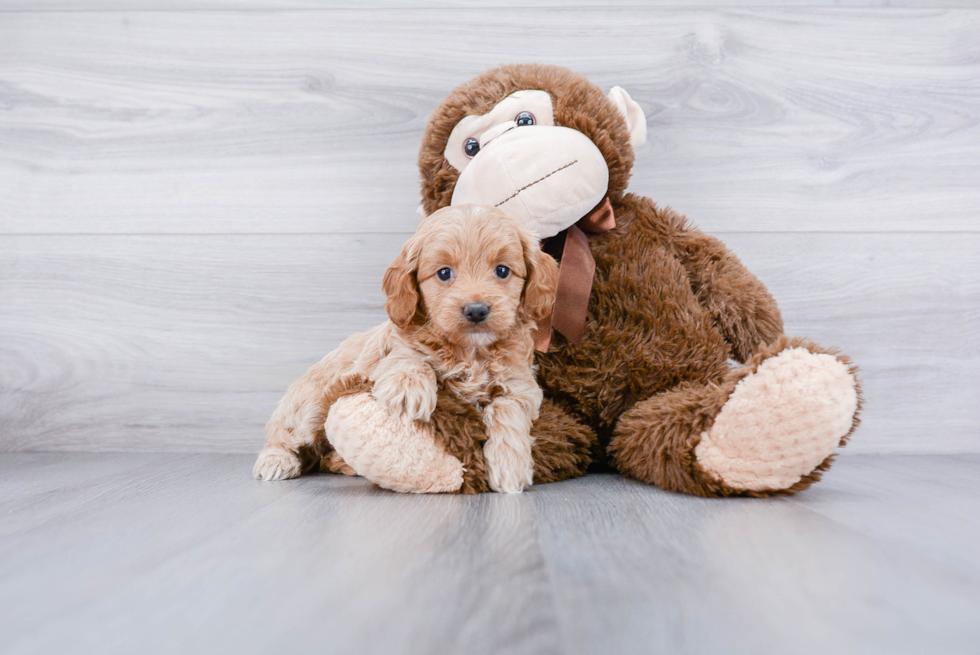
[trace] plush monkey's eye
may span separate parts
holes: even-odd
[[[443,281],[447,281],[451,280],[453,276],[453,272],[451,268],[446,267],[438,270],[436,274],[439,280]]]
[[[495,270],[496,276],[501,279],[506,279],[510,276],[511,270],[506,266],[502,265],[498,265]]]
[[[516,116],[515,119],[517,126],[527,126],[535,124],[535,119],[534,115],[527,111],[523,111]]]
[[[466,140],[463,148],[465,153],[467,157],[472,158],[480,151],[480,147],[479,142],[477,139],[471,137]]]

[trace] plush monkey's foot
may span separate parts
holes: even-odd
[[[294,478],[299,477],[302,471],[302,462],[296,454],[282,448],[268,447],[261,451],[253,468],[253,475],[255,479],[268,481]]]
[[[812,352],[804,347],[790,347],[761,362],[754,371],[741,379],[719,412],[710,428],[703,432],[694,452],[699,468],[710,477],[735,490],[750,492],[773,492],[791,489],[823,464],[853,427],[858,406],[858,383],[848,366],[834,355]]]
[[[416,422],[403,421],[390,416],[384,407],[369,394],[362,393],[340,398],[331,407],[325,426],[328,440],[342,459],[359,475],[384,488],[400,492],[421,493],[458,492],[463,484],[463,467],[461,462],[436,443],[431,426]]]

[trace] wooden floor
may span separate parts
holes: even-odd
[[[0,651],[10,653],[202,652],[485,653],[976,653],[980,629],[980,456],[851,455],[843,457],[822,484],[794,498],[707,500],[672,494],[609,474],[543,486],[519,496],[407,496],[381,491],[360,478],[320,475],[280,483],[259,483],[250,478],[251,457],[237,454],[0,454]]]

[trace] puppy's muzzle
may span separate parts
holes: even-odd
[[[490,310],[489,306],[485,303],[469,303],[464,306],[462,312],[466,319],[473,324],[478,324],[484,321],[489,316]]]

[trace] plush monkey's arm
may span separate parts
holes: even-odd
[[[763,283],[757,279],[721,241],[696,229],[685,229],[673,235],[672,242],[692,281],[692,286],[701,304],[709,311],[718,327],[731,346],[732,357],[740,362],[744,362],[755,353],[760,346],[772,342],[783,333],[783,324],[779,308]]]

